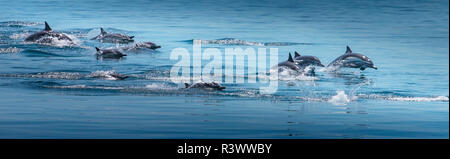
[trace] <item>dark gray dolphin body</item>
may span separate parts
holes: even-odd
[[[210,83],[206,82],[199,82],[191,85],[187,83],[185,83],[186,88],[190,89],[191,88],[209,89],[212,90],[222,90],[226,88],[217,83],[213,82]]]
[[[327,67],[334,67],[338,68],[343,67],[356,68],[360,68],[360,70],[365,70],[366,68],[370,68],[377,69],[377,68],[373,63],[371,59],[364,55],[359,53],[353,53],[349,46],[347,46],[347,49],[345,54],[340,56],[330,63]]]
[[[111,33],[107,33],[103,28],[99,28],[101,29],[101,34],[91,39],[92,40],[99,40],[100,42],[111,43],[127,43],[135,41],[133,40],[134,36],[128,36],[124,34]]]
[[[110,74],[110,76],[118,80],[123,80],[129,77],[129,76],[116,73],[112,73],[114,74]]]
[[[161,48],[161,46],[154,44],[156,43],[148,42],[142,42],[140,43],[136,43],[132,45],[128,46],[122,47],[123,50],[128,51],[132,51],[142,49],[148,49],[157,50],[155,49]]]
[[[325,67],[317,57],[313,56],[304,56],[300,55],[296,50],[295,52],[294,61],[298,66],[302,68],[306,68],[308,66],[316,66]]]
[[[315,66],[325,67],[317,57],[313,56],[304,56],[300,55],[296,50],[295,52],[294,61],[296,65],[300,67],[303,71],[305,73],[309,75],[315,75]],[[307,67],[310,67],[308,70]]]
[[[124,56],[125,56],[127,55],[118,49],[103,49],[103,50],[97,47],[96,46],[97,53],[97,57],[106,58],[120,58]]]
[[[76,44],[72,42],[74,41],[66,35],[62,33],[56,32],[51,29],[47,22],[45,22],[45,26],[44,30],[41,31],[33,34],[29,36],[25,39],[25,42],[30,42],[43,43],[50,44],[54,41],[52,40],[66,40],[74,44],[72,45],[75,45]]]
[[[297,65],[296,64],[292,57],[292,56],[289,52],[289,57],[287,61],[282,62],[277,65],[279,67],[286,67],[293,70],[297,71],[301,71],[303,69],[301,68]]]

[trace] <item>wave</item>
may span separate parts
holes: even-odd
[[[20,39],[24,39],[30,35],[32,35],[28,32],[23,32],[21,33],[15,33],[11,35],[7,36],[11,39],[16,40]]]
[[[336,95],[308,96],[285,96],[278,94],[261,94],[257,88],[247,88],[231,87],[227,86],[227,89],[223,91],[213,91],[197,89],[186,89],[181,85],[177,85],[173,83],[158,82],[144,85],[145,86],[115,86],[93,85],[78,84],[68,85],[64,85],[53,82],[50,83],[46,82],[36,83],[33,84],[43,88],[66,89],[77,89],[100,90],[119,90],[118,93],[149,94],[176,95],[191,95],[226,96],[250,98],[255,98],[273,100],[303,101],[314,102],[327,102],[339,106],[344,106],[360,99],[379,99],[396,101],[419,102],[449,102],[449,96],[412,97],[400,96],[385,96],[377,94],[373,94],[367,95],[363,94],[353,95],[352,93],[346,94],[345,91],[336,91]]]
[[[23,50],[15,47],[9,47],[7,48],[0,48],[0,53],[18,53],[22,51]]]
[[[111,90],[119,90],[124,89],[124,87],[114,86],[95,86],[79,85],[42,85],[42,87],[47,88],[51,88],[68,89],[90,89]]]
[[[121,80],[127,77],[126,76],[117,73],[113,70],[105,71],[99,70],[100,71],[95,71],[88,74],[84,74],[76,72],[46,72],[27,74],[0,74],[0,77],[5,77],[26,78],[35,78],[54,79],[63,79],[70,80],[87,79],[92,78],[108,80]]]
[[[447,96],[435,96],[421,97],[401,96],[386,95],[372,94],[366,95],[368,94],[362,94],[354,95],[352,94],[348,95],[343,91],[336,91],[336,95],[333,96],[327,100],[329,102],[335,105],[345,105],[360,98],[367,99],[380,99],[394,101],[398,101],[419,102],[449,102],[449,97]]]
[[[419,97],[401,96],[384,95],[374,94],[368,94],[370,95],[364,94],[359,94],[358,96],[359,98],[372,99],[380,99],[396,101],[403,101],[422,102],[427,102],[438,101],[447,102],[449,101],[449,97],[447,96],[437,96]]]
[[[5,22],[0,22],[0,27],[21,27],[34,26],[44,24],[41,22],[35,22],[19,21],[3,21]]]
[[[30,57],[68,57],[67,55],[63,55],[55,53],[53,53],[41,50],[27,49],[26,49],[21,52],[24,52],[25,56]]]
[[[44,73],[39,73],[26,75],[22,75],[22,77],[35,78],[41,78],[58,79],[80,79],[81,77],[82,76],[78,73],[68,72],[46,72]]]
[[[208,40],[202,40],[198,39],[186,40],[185,42],[193,43],[194,40],[200,40],[202,44],[210,44],[229,45],[235,45],[254,46],[281,46],[300,45],[312,45],[312,43],[303,43],[285,42],[255,42],[237,39],[238,38],[220,38],[222,39]]]
[[[113,70],[105,71],[100,71],[102,70],[93,72],[86,76],[88,78],[98,78],[108,80],[121,80],[126,78],[129,76],[122,75],[117,73]]]

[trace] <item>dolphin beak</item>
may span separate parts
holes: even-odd
[[[375,66],[372,66],[372,68],[374,68],[375,70],[379,69]]]
[[[320,63],[319,62],[318,66],[325,67],[325,65],[324,65]]]

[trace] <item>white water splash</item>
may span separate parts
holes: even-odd
[[[317,77],[305,75],[305,74],[288,68],[282,67],[276,67],[270,70],[271,74],[274,74],[271,72],[276,71],[278,71],[278,80],[283,81],[312,81],[320,79]],[[271,80],[275,80],[273,76],[269,76],[270,79],[271,77]]]
[[[125,87],[121,87],[117,86],[119,87],[109,86],[95,86],[79,85],[73,85],[57,86],[52,86],[44,85],[41,87],[50,88],[67,89],[91,89],[108,90],[121,90],[125,89]]]
[[[68,34],[62,33],[63,34],[70,38],[72,40],[62,39],[58,39],[58,37],[45,36],[40,38],[41,39],[36,40],[36,42],[24,42],[24,44],[36,44],[34,43],[45,45],[59,47],[80,47],[80,44],[83,42],[79,40],[79,39],[72,35]]]
[[[11,39],[15,39],[14,40],[20,39],[24,39],[30,35],[30,33],[26,32],[22,33],[17,33],[7,36]]]
[[[200,40],[202,44],[214,44],[231,45],[240,45],[257,46],[263,46],[266,44],[259,42],[251,42],[238,39],[232,38],[223,38],[225,39],[208,40]]]
[[[101,78],[107,80],[121,80],[113,75],[116,75],[117,74],[114,70],[104,71],[99,70],[99,71],[92,72],[92,73],[86,76],[86,77],[95,78]]]
[[[43,78],[60,79],[77,79],[81,78],[81,75],[79,73],[63,72],[43,72],[45,73],[40,73],[29,75],[24,75],[25,77],[38,78]]]
[[[284,42],[255,42],[237,39],[235,38],[221,38],[223,39],[207,40],[202,40],[198,39],[198,40],[200,40],[202,44],[210,44],[229,45],[237,45],[254,46],[285,46],[303,44],[308,44],[306,43],[302,43]],[[193,40],[197,40],[197,39],[193,39]]]
[[[178,88],[179,87],[175,87],[162,83],[153,83],[145,86],[146,89],[155,90],[177,90]]]
[[[331,97],[328,101],[329,102],[335,105],[345,105],[351,101],[350,97],[347,96],[344,91],[336,91],[337,94],[336,95]]]

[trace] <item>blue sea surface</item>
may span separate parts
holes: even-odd
[[[253,0],[198,0],[194,1],[182,0],[158,1],[136,0],[117,0],[105,1],[87,0],[69,1],[47,0],[0,0],[0,138],[225,138],[364,138],[449,138],[449,0],[404,0],[400,1],[382,0],[375,1],[363,0],[320,1],[312,0],[297,1]],[[278,91],[274,94],[261,94],[258,90],[259,84],[237,83],[223,83],[226,89],[221,91],[187,90],[169,80],[169,71],[178,60],[170,60],[171,51],[176,48],[185,48],[192,52],[192,39],[211,40],[224,38],[239,39],[234,43],[202,44],[203,48],[217,48],[223,51],[227,48],[278,48],[278,62],[286,61],[289,52],[299,51],[303,55],[317,56],[326,65],[345,52],[345,48],[348,44],[354,52],[362,53],[372,59],[379,70],[343,69],[336,73],[317,68],[316,76],[300,76],[278,81]],[[100,60],[96,58],[94,47],[107,48],[127,45],[102,43],[90,39],[100,33],[100,26],[111,32],[134,35],[136,42],[152,41],[163,48],[130,53],[121,60]],[[27,36],[44,28],[44,21],[48,22],[52,29],[69,35],[75,39],[78,47],[50,46],[23,42]],[[112,72],[131,76],[124,80],[110,80]]]

